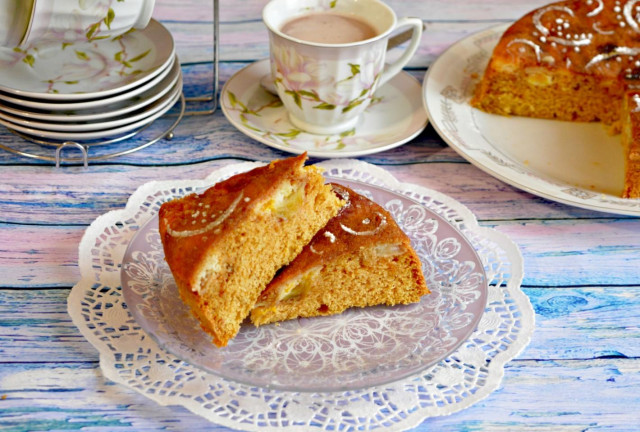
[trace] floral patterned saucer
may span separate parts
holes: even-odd
[[[130,32],[122,36],[80,43],[44,42],[28,46],[23,49],[0,48],[0,91],[22,98],[31,98],[60,101],[83,100],[101,98],[128,90],[155,77],[167,68],[175,56],[175,48],[172,36],[163,25],[152,19],[145,29]]]
[[[38,121],[27,117],[20,117],[4,113],[0,108],[0,123],[7,127],[16,129],[32,135],[44,134],[45,138],[51,132],[73,133],[78,132],[105,131],[140,122],[150,118],[161,111],[165,111],[173,106],[182,90],[183,84],[181,74],[179,74],[178,79],[175,83],[164,95],[154,102],[146,105],[141,109],[110,118],[85,121],[67,122]],[[59,134],[56,138],[60,139]]]
[[[178,57],[174,56],[164,69],[160,71],[155,77],[128,90],[111,95],[106,95],[100,98],[81,100],[53,100],[24,98],[20,96],[7,95],[7,94],[0,92],[0,109],[6,110],[9,105],[5,105],[5,102],[29,111],[35,111],[39,110],[77,114],[85,114],[91,110],[100,109],[104,114],[110,109],[117,109],[119,103],[134,103],[140,97],[148,96],[150,91],[155,92],[170,85],[168,83],[167,78],[170,80],[179,74],[181,70]]]
[[[27,105],[27,101],[3,95],[0,95],[0,112],[24,118],[49,122],[73,123],[90,121],[95,122],[100,120],[124,115],[131,112],[138,111],[158,100],[167,94],[181,78],[181,70],[179,62],[176,58],[166,71],[146,83],[127,92],[109,97],[96,100],[65,103],[53,101],[48,102],[36,102]]]
[[[95,125],[84,125],[78,124],[75,129],[87,129],[78,131],[70,131],[70,124],[65,124],[61,127],[55,127],[61,131],[47,129],[41,129],[35,128],[33,124],[27,126],[16,123],[0,118],[0,124],[12,130],[20,132],[31,137],[47,139],[59,141],[76,141],[101,140],[111,137],[115,137],[145,127],[163,115],[173,107],[178,101],[182,93],[182,82],[180,81],[160,103],[144,109],[142,114],[138,116],[130,116],[126,117],[121,121],[113,121],[99,122],[96,127],[105,126],[101,129],[95,130]],[[51,127],[48,125],[37,125],[44,127]]]
[[[318,135],[307,133],[293,126],[290,122],[286,111],[279,98],[265,90],[260,84],[261,78],[270,72],[269,60],[261,60],[250,65],[239,71],[227,81],[221,92],[221,107],[228,120],[243,133],[271,147],[292,153],[300,154],[306,151],[310,156],[330,158],[355,157],[379,152],[397,147],[416,137],[427,125],[427,115],[422,102],[420,82],[408,74],[402,71],[377,91],[374,100],[364,113],[355,129],[336,135]]]

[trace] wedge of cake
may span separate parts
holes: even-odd
[[[622,196],[629,197],[640,197],[640,90],[636,91],[629,91],[625,98],[625,105],[623,123],[622,137],[623,143],[627,156],[625,171],[625,189]]]
[[[225,346],[237,333],[261,293],[274,276],[277,270],[291,261],[320,229],[336,214],[343,203],[325,183],[320,168],[304,165],[306,154],[274,162],[232,177],[215,185],[200,194],[193,194],[162,204],[159,213],[159,229],[166,258],[183,300],[199,320],[203,329],[211,335],[216,346]]]
[[[251,314],[251,320],[257,326],[273,322],[296,318],[336,314],[352,307],[405,304],[416,302],[428,292],[420,260],[413,249],[407,236],[396,223],[390,213],[374,202],[344,186],[332,184],[335,193],[347,203],[313,238],[292,263],[280,271],[259,298]]]
[[[619,133],[625,119],[624,100],[629,89],[640,84],[640,25],[637,1],[605,0],[584,1],[572,0],[553,3],[535,10],[522,17],[506,30],[492,53],[489,63],[471,101],[471,105],[489,113],[583,122],[602,122],[613,133]],[[638,176],[627,174],[623,197],[639,198]]]

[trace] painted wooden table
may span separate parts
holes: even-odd
[[[419,137],[396,149],[361,158],[386,169],[400,180],[439,190],[469,207],[483,224],[509,236],[520,248],[524,258],[524,290],[536,312],[536,328],[529,346],[506,367],[502,385],[485,400],[455,415],[427,420],[414,430],[468,430],[640,430],[640,219],[569,207],[518,190],[482,172],[452,151],[430,125]],[[82,337],[67,314],[67,295],[78,279],[78,244],[86,227],[100,214],[123,207],[131,192],[150,180],[203,178],[214,169],[245,160],[267,161],[288,156],[246,137],[229,124],[220,110],[212,115],[187,117],[179,124],[171,141],[164,140],[137,153],[90,164],[88,168],[76,165],[55,167],[48,163],[0,151],[0,431],[82,430],[86,431],[227,430],[178,407],[161,407],[135,392],[107,380],[101,373],[96,350]],[[547,0],[422,0],[389,0],[399,15],[421,16],[427,27],[420,50],[406,70],[421,80],[432,61],[456,40],[485,28],[514,19]],[[191,0],[158,0],[154,16],[168,27],[174,35],[183,67],[187,96],[211,92],[212,16],[210,2]],[[265,0],[220,1],[220,78],[222,83],[248,63],[267,57],[267,35],[259,16]],[[20,147],[21,139],[1,128],[0,143]]]

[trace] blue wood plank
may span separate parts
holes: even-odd
[[[635,219],[534,221],[503,223],[495,228],[514,240],[521,249],[524,259],[525,274],[524,285],[533,287],[556,286],[580,287],[585,286],[639,286],[640,276],[640,219]],[[79,272],[76,266],[78,244],[84,232],[85,226],[56,226],[0,224],[0,244],[11,245],[11,248],[0,248],[0,274],[4,274],[1,286],[16,287],[71,286],[79,279]]]
[[[638,430],[640,395],[640,220],[578,209],[539,198],[506,185],[475,168],[449,149],[430,126],[420,137],[397,149],[360,159],[386,167],[398,179],[430,187],[458,199],[478,216],[483,224],[505,233],[519,245],[525,260],[525,288],[536,313],[536,329],[528,348],[507,365],[503,385],[486,399],[467,410],[445,417],[428,419],[414,431],[537,430]],[[161,407],[129,389],[105,380],[98,367],[97,352],[79,333],[66,313],[67,289],[78,280],[77,245],[87,224],[104,212],[122,207],[133,190],[150,180],[201,178],[217,167],[243,160],[267,161],[288,155],[247,138],[230,125],[220,111],[211,116],[185,119],[177,129],[175,140],[160,142],[140,152],[85,168],[77,166],[54,169],[49,162],[39,162],[0,151],[0,275],[0,381],[0,431],[56,430],[113,431],[199,430],[226,431],[179,407]],[[387,0],[400,15],[420,16],[428,27],[418,52],[410,64],[409,73],[421,80],[427,67],[452,43],[483,28],[512,20],[549,0],[467,0],[463,2],[446,0]],[[165,22],[175,38],[185,77],[185,92],[188,96],[212,93],[212,8],[198,0],[157,0],[154,15]],[[268,56],[266,32],[259,17],[266,0],[240,0],[221,3],[221,84],[248,63]],[[28,144],[0,127],[0,143],[31,151],[42,148]],[[148,134],[109,149],[115,151],[141,144],[161,131],[157,124]]]
[[[535,430],[573,431],[580,430],[610,430],[631,431],[636,429],[640,421],[640,412],[636,408],[640,403],[640,359],[603,359],[588,361],[513,361],[507,365],[503,381],[498,390],[472,407],[446,417],[433,417],[411,430],[418,431]],[[93,363],[59,364],[11,364],[0,369],[0,395],[6,396],[0,403],[0,429],[15,431],[82,429],[86,432],[109,431],[147,431],[162,430],[179,431],[202,430],[221,432],[231,430],[212,424],[180,407],[160,406],[131,390],[106,380]]]
[[[228,122],[219,108],[215,114],[202,116],[188,116],[183,119],[175,130],[175,137],[171,140],[164,139],[141,151],[128,155],[94,163],[150,165],[189,164],[224,158],[232,158],[267,161],[291,155],[275,149],[247,137]],[[409,143],[392,150],[360,158],[371,163],[392,164],[442,161],[466,162],[446,145],[430,126],[425,132]],[[90,148],[89,153],[91,157],[108,155],[138,147],[159,136],[175,121],[175,117],[165,116],[138,136],[109,146],[95,146]],[[213,78],[211,65],[201,65],[197,64],[184,66],[185,78],[185,96],[211,95]],[[38,145],[24,140],[0,125],[0,143],[21,152],[30,153],[51,159],[55,157],[55,148]],[[0,164],[39,164],[51,166],[54,162],[34,160],[4,151],[0,151]],[[248,63],[232,64],[225,63],[221,69],[221,86],[234,73]],[[195,111],[212,108],[211,104],[192,103],[187,106],[187,111]],[[62,156],[68,158],[80,158],[78,150],[71,149],[63,151]],[[425,71],[414,71],[414,75],[421,79]]]
[[[588,359],[612,357],[629,358],[640,358],[640,286],[620,287],[552,288],[525,288],[524,291],[529,298],[536,314],[536,328],[530,345],[518,358],[525,359]]]
[[[530,344],[524,352],[519,355],[519,360],[569,360],[615,358],[640,358],[640,286],[623,287],[551,288],[525,288],[524,292],[530,299],[536,314],[536,327]],[[97,352],[80,334],[66,312],[66,299],[69,291],[65,289],[0,290],[0,364],[13,362],[17,358],[23,363],[91,361],[97,361]]]
[[[585,224],[580,221],[571,220],[547,222],[508,222],[495,228],[515,240],[520,247],[524,258],[525,286],[584,286],[599,285],[603,286],[628,285],[638,285],[640,280],[640,219],[634,218],[625,220],[594,220]]]

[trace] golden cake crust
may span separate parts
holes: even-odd
[[[337,215],[320,230],[289,266],[281,270],[260,296],[251,315],[252,322],[257,325],[293,318],[337,314],[351,307],[362,307],[383,304],[391,305],[417,302],[428,291],[419,258],[411,246],[410,240],[395,222],[391,214],[374,202],[344,186],[332,183],[333,191],[346,202]]]
[[[473,106],[488,112],[506,115],[517,115],[573,121],[599,121],[611,126],[614,133],[620,130],[622,99],[628,86],[640,84],[640,34],[635,14],[626,9],[636,3],[607,0],[589,1],[566,1],[554,3],[535,10],[522,17],[507,29],[494,49],[488,66],[471,102]]]
[[[165,250],[165,255],[174,276],[182,284],[194,290],[196,283],[194,277],[202,263],[208,249],[217,245],[224,237],[230,226],[239,224],[247,217],[250,209],[258,204],[258,198],[272,194],[280,183],[272,181],[276,178],[292,178],[295,172],[303,166],[306,157],[302,155],[297,157],[274,162],[247,172],[236,175],[209,188],[201,194],[192,194],[163,204],[159,211],[160,234]],[[171,231],[187,235],[174,236]]]
[[[637,20],[639,9],[636,1],[600,0],[573,0],[553,3],[530,12],[511,25],[504,34],[496,47],[493,60],[497,65],[513,64],[521,68],[536,66],[549,67],[556,71],[565,70],[578,74],[594,75],[602,79],[625,80],[635,81],[640,79],[640,24]]]
[[[625,168],[625,187],[623,193],[623,197],[628,198],[640,198],[640,91],[630,91],[625,98],[626,104],[625,110],[626,116],[623,128],[623,144],[628,155]]]

